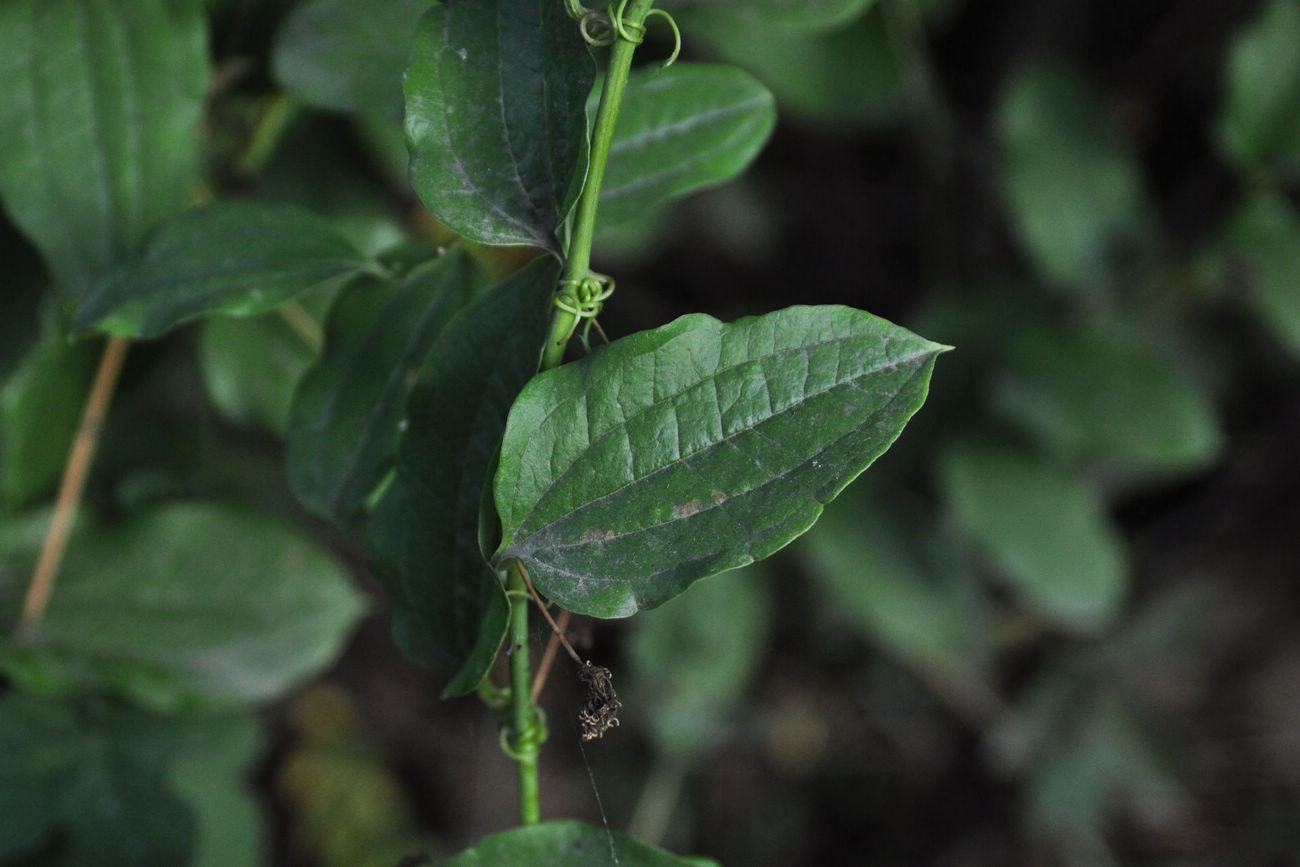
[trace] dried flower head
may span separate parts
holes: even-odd
[[[579,677],[587,689],[586,704],[578,715],[583,727],[582,740],[589,741],[602,736],[608,729],[620,725],[616,714],[622,706],[612,685],[612,675],[608,668],[594,665],[588,660],[579,671]]]

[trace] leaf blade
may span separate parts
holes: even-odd
[[[599,617],[620,617],[660,604],[700,578],[766,557],[809,528],[827,503],[891,444],[924,399],[935,357],[945,349],[869,314],[843,307],[798,307],[725,325],[705,315],[689,315],[661,328],[622,339],[580,361],[543,374],[528,385],[511,411],[497,477],[496,499],[504,536],[494,561],[522,560],[538,588],[570,610]]]

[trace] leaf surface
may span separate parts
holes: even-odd
[[[414,189],[434,216],[458,233],[487,245],[532,245],[560,253],[554,230],[573,206],[585,178],[587,154],[586,100],[594,80],[594,64],[576,26],[560,3],[539,3],[534,0],[482,0],[435,5],[426,15],[414,43],[405,81],[407,142],[411,153],[410,176]]]
[[[527,864],[531,867],[587,867],[599,864],[620,865],[624,867],[683,867],[700,864],[698,860],[681,858],[621,833],[574,821],[551,821],[523,827],[485,837],[468,849],[444,862],[444,867],[493,867],[505,864]]]
[[[332,662],[362,611],[363,602],[334,558],[293,531],[258,516],[225,507],[197,503],[165,506],[106,531],[79,536],[69,549],[57,590],[35,635],[27,641],[0,640],[0,668],[29,689],[72,691],[112,688],[154,708],[226,707],[274,697]],[[0,614],[16,621],[20,586],[0,585]]]
[[[632,74],[627,85],[600,198],[600,220],[610,226],[636,217],[666,201],[705,187],[722,183],[741,173],[757,155],[773,130],[776,118],[773,97],[761,83],[739,68],[722,65],[678,64],[666,69],[639,70]]]
[[[197,130],[208,78],[205,14],[201,4],[159,0],[8,0],[0,4],[0,125],[6,140],[0,151],[0,196],[10,217],[39,248],[58,285],[75,304],[136,248],[152,225],[185,206],[197,160]]]
[[[660,328],[621,339],[577,362],[543,373],[529,384],[511,411],[496,481],[496,503],[503,522],[503,541],[494,561],[521,560],[539,589],[570,610],[599,617],[621,617],[661,604],[697,580],[768,556],[810,527],[825,505],[892,443],[925,397],[935,357],[945,349],[867,313],[843,307],[798,307],[725,325],[705,315],[689,315]]]
[[[493,662],[504,636],[508,606],[499,580],[486,563],[479,548],[480,510],[489,471],[512,402],[536,369],[548,330],[553,291],[561,269],[552,258],[538,259],[504,283],[461,310],[433,346],[420,379],[408,402],[408,425],[399,445],[396,478],[368,521],[368,541],[373,568],[387,586],[393,607],[393,631],[400,648],[414,660],[454,672],[444,695],[459,695],[474,689]]]
[[[1300,174],[1300,4],[1294,0],[1271,0],[1231,41],[1225,68],[1226,79],[1217,132],[1222,149],[1242,169],[1248,171],[1265,168],[1292,179]]]
[[[424,359],[444,326],[469,297],[475,277],[470,259],[458,251],[417,268],[397,285],[371,279],[354,284],[339,296],[329,314],[325,352],[301,383],[293,404],[287,454],[288,476],[295,495],[310,511],[341,521],[356,512],[392,466],[407,398]]]
[[[712,13],[759,21],[765,24],[787,27],[814,28],[828,28],[844,24],[861,14],[874,5],[875,0],[749,0],[743,3],[737,3],[732,0],[675,0],[662,4],[667,8],[676,9],[707,10]]]
[[[371,266],[329,221],[297,206],[225,200],[188,211],[161,224],[150,236],[142,252],[101,283],[73,321],[74,328],[94,326],[110,333],[133,338],[154,338],[186,321],[214,312],[243,316],[264,313],[302,292],[339,286]]]

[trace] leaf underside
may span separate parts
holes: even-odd
[[[503,541],[493,561],[520,560],[538,587],[569,610],[598,617],[621,617],[661,604],[698,579],[767,557],[810,527],[823,507],[890,445],[925,398],[935,357],[945,349],[860,310],[832,306],[798,307],[725,325],[705,315],[689,315],[658,329],[619,340],[584,359],[540,375],[525,388],[509,417],[496,483],[496,503],[503,522]]]
[[[689,861],[621,833],[575,821],[551,821],[517,828],[483,838],[474,845],[444,863],[444,867],[470,867],[509,864],[527,864],[531,867],[577,867],[595,864],[618,864],[624,867],[679,867],[700,863],[693,859]]]

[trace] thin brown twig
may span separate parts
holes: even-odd
[[[561,644],[576,664],[582,666],[584,662],[565,638],[562,630],[551,616],[537,591],[533,585],[526,569],[520,561],[519,570],[526,586],[551,628],[555,636],[559,638]]]
[[[64,471],[50,524],[24,602],[18,629],[20,635],[30,634],[43,618],[74,523],[102,428],[129,344],[126,338],[112,337],[107,341]]]
[[[543,690],[551,669],[557,656],[562,638],[560,633],[552,633],[534,679],[531,691],[531,699],[535,704]],[[558,619],[557,624],[560,630],[566,630],[572,615],[569,611],[563,610]]]

